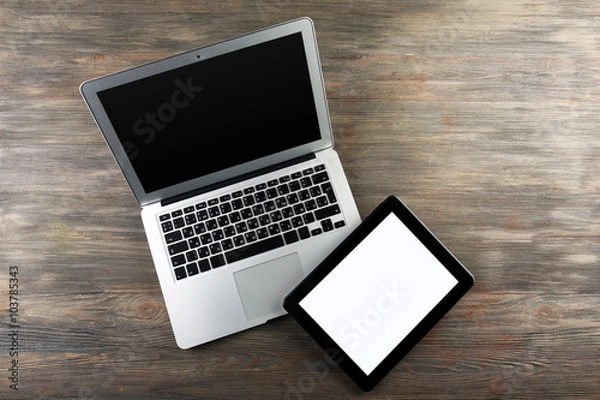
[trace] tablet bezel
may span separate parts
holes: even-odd
[[[402,202],[397,196],[390,196],[369,215],[357,229],[353,232],[284,299],[283,307],[313,338],[328,354],[333,353],[338,355],[334,360],[362,390],[369,391],[391,371],[395,366],[442,318],[466,293],[474,285],[474,278],[469,272]],[[448,293],[416,326],[411,332],[400,341],[368,376],[362,370],[302,307],[299,303],[332,271],[388,216],[393,213],[454,277],[458,282]]]

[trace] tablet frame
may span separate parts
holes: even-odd
[[[309,334],[328,354],[337,354],[333,361],[338,364],[363,391],[369,391],[383,379],[395,366],[442,318],[467,292],[475,283],[474,277],[401,201],[397,196],[390,196],[383,202],[320,264],[284,299],[283,307]],[[299,304],[328,274],[332,271],[388,216],[393,213],[454,277],[458,282],[409,334],[402,339],[368,376],[362,370]]]

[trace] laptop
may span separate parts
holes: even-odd
[[[142,220],[177,345],[184,350],[260,324],[286,313],[281,304],[285,296],[360,223],[360,218],[339,158],[333,148],[333,140],[313,24],[309,18],[302,18],[83,83],[80,91],[142,210]]]

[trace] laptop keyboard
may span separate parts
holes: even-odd
[[[176,279],[179,280],[206,272],[267,251],[323,234],[346,225],[324,164],[270,180],[238,191],[182,208],[160,216],[160,222]]]

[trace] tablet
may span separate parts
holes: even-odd
[[[474,285],[474,278],[397,197],[390,196],[284,299],[284,307],[329,355],[336,354],[332,358],[363,391],[371,390],[457,302]]]

